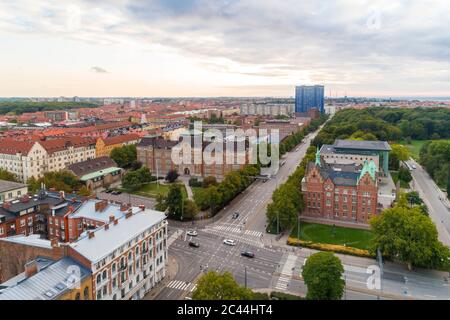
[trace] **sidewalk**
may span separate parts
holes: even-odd
[[[163,289],[167,286],[170,281],[174,279],[177,273],[178,273],[179,267],[177,260],[173,257],[169,256],[166,269],[166,274],[163,280],[161,281],[151,289],[151,291],[144,296],[143,300],[152,300],[157,296],[158,296]]]

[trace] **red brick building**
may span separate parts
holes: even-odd
[[[316,156],[316,162],[308,164],[307,171],[302,181],[302,190],[306,207],[302,215],[321,219],[345,221],[366,224],[372,216],[378,214],[378,171],[373,161],[364,163],[363,166],[354,164],[328,164],[320,159],[319,151]]]

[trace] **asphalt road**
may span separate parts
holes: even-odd
[[[417,190],[429,209],[429,215],[435,224],[439,233],[439,240],[448,246],[450,246],[450,208],[445,204],[449,203],[443,199],[445,199],[443,194],[435,183],[425,170],[415,161],[411,159],[407,162],[412,166],[413,165],[417,168],[410,171],[413,178],[412,186],[414,190]]]
[[[256,181],[240,195],[221,213],[220,218],[205,227],[199,228],[196,239],[200,244],[199,248],[188,247],[189,238],[185,232],[191,225],[182,228],[176,227],[170,228],[169,253],[177,259],[179,266],[179,271],[175,277],[160,293],[155,299],[183,299],[190,296],[195,287],[196,280],[205,270],[230,271],[241,286],[246,283],[251,289],[267,289],[303,295],[306,294],[306,288],[300,276],[303,263],[309,256],[317,251],[304,248],[293,248],[274,240],[274,236],[265,233],[266,217],[266,208],[277,185],[282,184],[295,169],[305,154],[310,141],[315,135],[311,135],[296,149],[287,155],[285,165],[281,168],[276,177],[266,182]],[[337,255],[341,260],[345,269],[346,291],[344,299],[450,299],[450,286],[447,273],[425,270],[408,271],[405,266],[388,262],[384,264],[380,283],[380,287],[370,289],[367,284],[369,278],[368,267],[377,265],[376,260],[345,255]],[[244,258],[239,253],[245,249],[255,253],[255,259]],[[232,247],[223,244],[223,239],[235,239],[238,245]],[[239,213],[238,220],[231,217],[234,211]]]

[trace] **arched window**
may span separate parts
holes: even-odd
[[[84,289],[84,300],[89,300],[89,289],[90,288],[86,287]]]
[[[105,280],[107,276],[107,272],[105,269],[102,274],[102,279]]]
[[[113,263],[112,266],[112,273],[115,273],[116,271],[116,263]]]
[[[97,275],[96,280],[96,282],[97,284],[101,282],[101,275],[99,275],[101,274]]]

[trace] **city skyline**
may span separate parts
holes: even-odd
[[[47,96],[146,96],[155,97],[274,96],[293,97],[295,85],[323,84],[326,88],[325,96],[386,97],[415,96],[447,96],[450,88],[448,52],[450,36],[447,28],[449,3],[435,0],[433,7],[418,1],[403,3],[391,3],[387,1],[339,1],[315,3],[311,1],[286,1],[282,3],[271,1],[217,1],[213,3],[198,0],[133,2],[106,1],[96,2],[94,7],[87,1],[79,0],[62,3],[47,1],[31,4],[27,0],[0,4],[0,37],[3,47],[0,65],[3,74],[0,80],[0,97]]]

